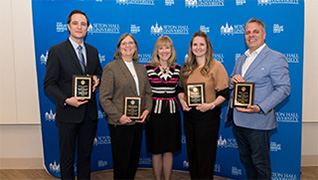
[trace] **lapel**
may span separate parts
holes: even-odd
[[[139,69],[144,67],[142,65],[141,67],[137,61],[133,61],[134,67],[137,74],[139,85],[139,89],[140,97],[142,93],[140,92],[143,92],[144,85],[141,84],[144,84],[140,82],[144,82],[144,78],[146,78],[148,77],[144,74],[143,73],[142,69]],[[137,91],[136,92],[137,94]]]
[[[247,57],[245,54],[243,54],[240,59],[236,60],[238,61],[237,65],[238,66],[234,68],[236,68],[236,73],[234,74],[242,74],[242,67]]]
[[[70,41],[68,39],[65,43],[66,48],[67,52],[71,55],[72,59],[73,62],[75,63],[78,70],[82,75],[82,69],[77,56],[76,52],[73,47]],[[87,50],[86,51],[87,53]]]
[[[88,75],[90,71],[89,70],[90,67],[94,67],[95,66],[91,64],[93,63],[95,58],[94,55],[92,58],[91,55],[90,51],[92,49],[84,42],[84,44],[86,51],[86,64],[87,62],[86,67],[86,72]],[[93,69],[92,71],[94,72],[95,70]]]
[[[266,56],[266,55],[269,50],[268,46],[266,44],[265,47],[263,49],[258,55],[249,67],[246,72],[245,77],[246,78],[250,75],[255,68],[261,63]]]
[[[116,60],[116,61],[119,67],[119,68],[125,79],[127,79],[127,81],[129,85],[129,86],[134,94],[137,95],[137,93],[135,81],[124,61],[125,60],[119,59]],[[137,74],[138,77],[138,79],[140,75],[138,74],[138,70],[137,70],[135,65],[135,70]]]

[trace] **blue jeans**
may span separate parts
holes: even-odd
[[[271,179],[271,173],[270,150],[270,138],[271,130],[257,130],[240,127],[233,125],[233,132],[237,142],[239,148],[240,158],[246,169],[248,179]]]

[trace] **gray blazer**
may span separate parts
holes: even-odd
[[[258,104],[264,112],[263,114],[259,113],[242,113],[233,108],[233,119],[236,125],[242,127],[253,129],[264,130],[269,130],[277,127],[277,123],[275,113],[275,107],[285,99],[290,93],[291,86],[290,85],[290,80],[288,67],[288,63],[286,57],[282,54],[278,52],[272,50],[266,45],[247,70],[244,79],[247,82],[255,82],[255,86],[254,105]],[[230,80],[235,74],[241,74],[242,66],[246,58],[247,58],[245,54],[237,59],[234,69],[230,76]],[[232,94],[229,105],[233,100]]]
[[[129,70],[126,65],[122,59],[117,59],[112,62],[107,64],[104,69],[102,75],[100,87],[100,93],[99,95],[100,103],[102,107],[108,116],[107,117],[108,123],[114,125],[121,125],[119,120],[123,114],[123,96],[137,96],[137,92],[135,82]],[[139,63],[134,61],[133,64],[138,77],[140,94],[143,98],[143,111],[147,110],[151,113],[152,103],[152,92],[150,84],[147,75],[145,67]],[[125,125],[131,125],[135,124],[134,120],[133,122]]]

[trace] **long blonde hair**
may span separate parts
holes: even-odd
[[[198,64],[196,60],[196,56],[193,53],[192,44],[193,46],[193,41],[195,37],[201,37],[205,39],[207,46],[207,50],[205,56],[205,63],[203,67],[202,67],[200,71],[203,76],[207,76],[212,66],[213,60],[213,48],[208,36],[204,32],[200,31],[197,31],[192,37],[189,47],[188,55],[188,59],[187,60],[184,64],[182,68],[181,76],[185,78],[188,78],[195,68],[196,69],[198,66]]]
[[[152,60],[150,64],[150,66],[155,67],[159,65],[160,63],[160,59],[158,54],[158,50],[160,46],[166,45],[171,47],[171,55],[168,60],[168,68],[171,64],[171,66],[175,67],[176,55],[176,51],[174,47],[173,42],[168,36],[160,36],[157,40],[154,47],[152,55]]]

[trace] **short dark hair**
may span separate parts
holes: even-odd
[[[87,26],[89,26],[89,22],[88,18],[84,12],[80,10],[76,9],[78,10],[73,10],[69,15],[67,19],[67,24],[70,24],[72,15],[77,14],[81,14],[85,16],[87,20]]]
[[[265,31],[265,26],[264,22],[260,20],[255,18],[251,18],[251,20],[250,18],[246,24],[245,22],[244,29],[245,30],[247,24],[252,23],[257,23],[259,26],[260,24],[260,26],[264,33]]]

